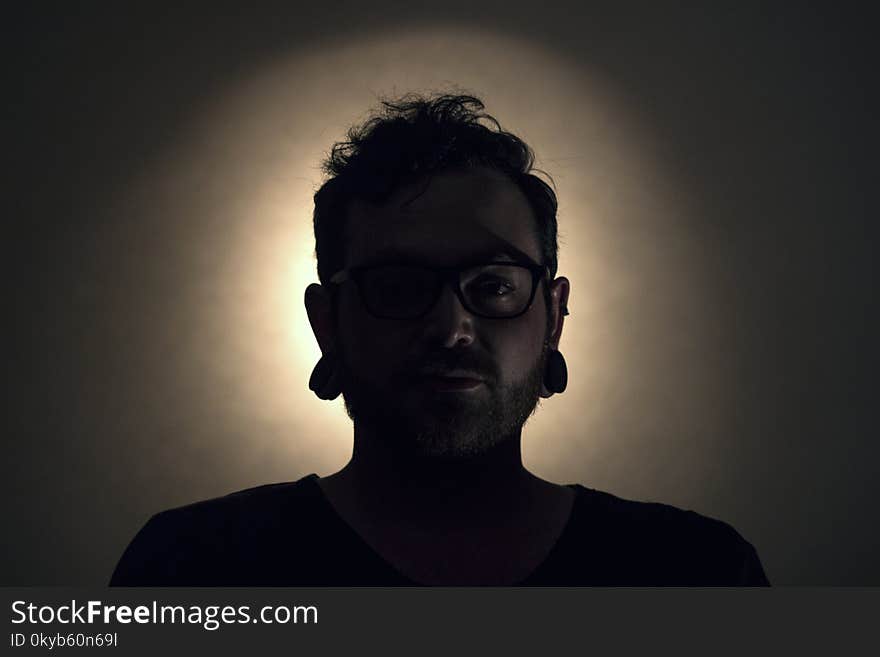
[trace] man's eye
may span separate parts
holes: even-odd
[[[377,283],[376,288],[382,293],[391,296],[407,296],[423,294],[425,289],[425,285],[419,281],[411,281],[396,279],[387,279]]]
[[[478,291],[485,296],[504,296],[515,291],[515,286],[514,286],[508,282],[500,280],[482,281],[478,286]]]

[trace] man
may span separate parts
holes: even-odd
[[[556,196],[534,172],[530,147],[501,128],[476,98],[465,96],[408,97],[383,104],[383,111],[335,145],[325,166],[329,179],[315,195],[314,223],[320,284],[309,285],[304,299],[322,354],[309,386],[322,400],[342,396],[355,428],[352,460],[336,474],[257,488],[158,514],[141,530],[123,556],[110,583],[116,585],[768,585],[755,549],[727,524],[669,506],[628,501],[577,485],[559,485],[540,479],[523,467],[520,448],[522,427],[542,397],[565,391],[568,370],[559,347],[570,291],[569,280],[557,276]]]

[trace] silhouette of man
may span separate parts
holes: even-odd
[[[309,285],[304,296],[309,319],[323,354],[308,385],[323,400],[342,395],[355,429],[351,462],[334,475],[260,487],[155,515],[134,539],[113,574],[111,585],[769,585],[754,548],[727,524],[667,505],[628,501],[578,485],[557,485],[533,475],[521,464],[521,430],[540,400],[565,390],[568,371],[559,347],[570,291],[569,280],[557,276],[556,196],[534,172],[530,147],[502,129],[474,96],[409,96],[392,102],[334,146],[324,168],[330,177],[315,196],[314,227],[320,284]]]

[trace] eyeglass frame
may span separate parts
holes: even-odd
[[[378,319],[411,320],[421,319],[433,309],[442,294],[443,288],[448,284],[457,297],[463,308],[471,314],[484,319],[502,320],[518,318],[527,312],[532,306],[541,278],[549,282],[550,272],[548,266],[530,262],[503,261],[475,262],[457,266],[432,266],[406,261],[389,261],[366,264],[343,269],[330,276],[329,283],[338,287],[347,280],[352,280],[365,307],[370,314]],[[436,296],[423,312],[411,317],[392,317],[376,314],[368,305],[362,292],[362,275],[365,271],[390,266],[415,267],[440,273],[440,282]],[[530,297],[523,310],[514,315],[497,316],[485,315],[472,309],[467,301],[461,288],[461,275],[465,270],[492,265],[504,265],[521,267],[530,270],[532,277],[532,284]],[[563,315],[569,315],[568,308],[562,307]]]

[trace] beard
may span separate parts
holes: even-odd
[[[393,444],[395,449],[413,456],[452,461],[465,461],[479,458],[506,441],[518,439],[524,424],[538,407],[547,355],[546,342],[540,356],[520,381],[497,386],[498,377],[488,378],[482,389],[472,393],[437,393],[417,383],[408,372],[418,371],[417,367],[408,366],[396,376],[391,377],[392,384],[384,388],[361,377],[351,368],[349,359],[341,356],[339,365],[342,378],[342,392],[347,413],[354,423],[370,427],[372,433]],[[449,355],[438,355],[438,360],[451,369],[461,367],[485,373],[487,368],[476,366],[465,357],[449,363]]]

